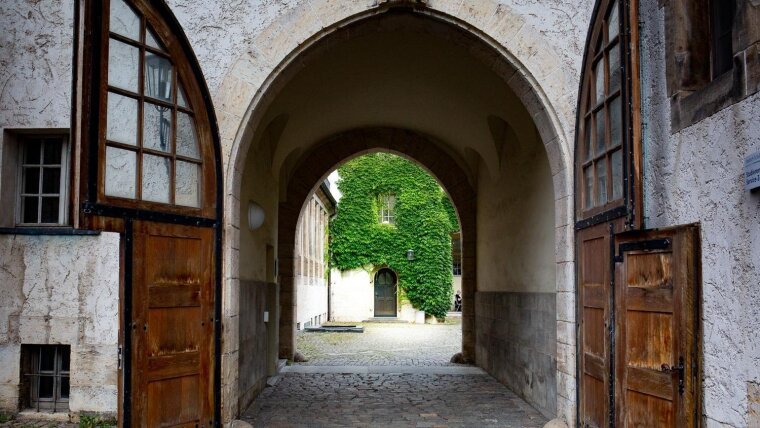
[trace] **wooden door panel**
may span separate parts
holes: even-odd
[[[627,417],[625,422],[625,426],[638,428],[671,427],[680,426],[675,424],[672,401],[664,400],[654,396],[629,390],[626,397],[626,401],[630,403],[626,409]]]
[[[581,355],[579,368],[581,377],[580,416],[581,426],[602,427],[609,425],[610,409],[610,364],[609,360],[610,346],[610,315],[611,311],[610,276],[610,238],[609,225],[604,224],[578,232],[578,262],[579,308]]]
[[[698,364],[697,318],[699,303],[697,298],[698,276],[696,265],[698,261],[698,231],[696,227],[688,226],[674,229],[633,232],[616,235],[615,292],[615,366],[616,385],[615,398],[616,421],[618,425],[630,427],[683,427],[696,426],[698,407]]]
[[[144,222],[134,222],[133,307],[133,332],[132,381],[134,390],[132,407],[133,425],[154,427],[209,426],[213,417],[213,383],[211,378],[213,361],[213,229]]]
[[[148,407],[147,412],[148,426],[159,427],[196,426],[202,418],[202,407],[200,397],[197,392],[201,387],[202,382],[199,375],[192,375],[166,379],[149,383],[147,394]]]

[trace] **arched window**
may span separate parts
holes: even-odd
[[[98,93],[97,137],[87,141],[99,153],[97,169],[90,167],[87,185],[91,188],[87,202],[101,207],[120,207],[214,218],[216,205],[214,152],[209,120],[197,78],[193,73],[188,55],[176,35],[145,0],[109,0],[101,3],[100,76],[94,76],[99,82]]]
[[[613,211],[624,214],[629,194],[626,163],[630,137],[628,132],[630,99],[627,66],[629,62],[623,22],[624,2],[616,0],[604,0],[599,2],[594,22],[591,27],[584,65],[578,117],[579,125],[576,148],[577,198],[577,211],[576,216],[579,220],[588,219],[602,213]]]

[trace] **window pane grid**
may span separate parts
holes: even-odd
[[[200,189],[191,190],[200,186],[203,165],[199,148],[188,153],[177,154],[178,137],[177,130],[178,113],[183,113],[183,127],[191,127],[191,145],[198,146],[194,119],[178,76],[178,71],[148,25],[144,16],[136,15],[139,22],[139,41],[108,29],[110,47],[112,39],[140,50],[137,65],[137,92],[112,85],[110,78],[106,87],[108,94],[116,94],[136,101],[136,129],[130,131],[136,136],[136,144],[132,145],[106,137],[106,146],[134,153],[134,159],[126,163],[106,160],[105,171],[107,185],[103,193],[107,196],[200,208]],[[198,173],[190,173],[183,178],[181,191],[178,186],[178,160],[198,166]],[[115,185],[109,185],[109,180],[134,176],[134,189],[126,192],[117,190]],[[136,12],[122,0],[112,0],[111,15],[113,20],[114,10]],[[120,112],[109,105],[106,120],[118,120]],[[195,194],[179,196],[182,191],[188,191]],[[188,132],[183,128],[183,136],[187,137]],[[188,184],[188,179],[196,181]],[[158,168],[157,163],[164,165]]]
[[[598,36],[597,48],[592,60],[588,88],[586,92],[587,112],[584,117],[582,134],[579,139],[583,156],[580,160],[580,170],[583,184],[582,205],[584,210],[600,207],[623,198],[622,183],[622,105],[622,81],[618,8],[617,1],[613,1]]]
[[[48,225],[58,225],[62,222],[63,212],[63,206],[60,202],[63,191],[62,186],[64,182],[62,175],[64,154],[63,149],[64,144],[62,138],[31,138],[24,142],[22,149],[22,165],[20,169],[21,178],[18,196],[20,200],[19,207],[19,224]]]
[[[394,216],[395,194],[381,194],[378,196],[379,216],[379,222],[387,224],[394,224],[395,220]]]

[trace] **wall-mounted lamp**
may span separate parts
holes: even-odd
[[[406,251],[406,257],[408,261],[414,261],[415,259],[415,255],[414,250],[410,249]]]
[[[248,208],[248,224],[251,231],[255,230],[262,226],[264,222],[265,218],[265,214],[264,210],[261,206],[254,202],[250,200]]]

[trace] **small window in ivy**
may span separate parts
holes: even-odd
[[[395,194],[391,193],[383,193],[378,196],[379,217],[379,222],[385,224],[395,224],[394,209],[396,198]]]
[[[459,231],[451,234],[452,258],[452,274],[455,276],[461,276],[462,272],[462,256],[460,235]]]

